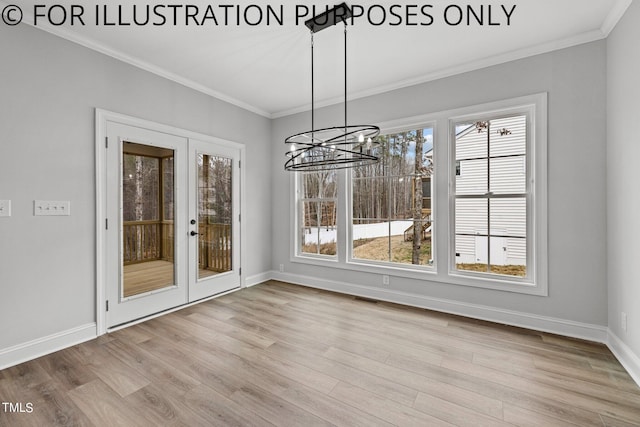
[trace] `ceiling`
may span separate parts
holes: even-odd
[[[152,14],[148,25],[123,25],[133,22],[133,4],[137,6],[139,23],[146,18],[145,2],[136,0],[117,3],[67,0],[11,0],[23,10],[23,22],[53,33],[267,117],[278,117],[310,108],[311,97],[310,32],[302,23],[315,14],[311,8],[315,4],[317,14],[336,3],[298,0],[258,0],[215,3],[201,0],[162,3],[165,9],[157,9],[167,19],[162,26],[159,15]],[[365,12],[348,26],[348,98],[357,98],[607,37],[632,0],[568,0],[470,1],[436,0],[414,3],[417,7],[391,6],[402,2],[382,0],[347,2]],[[340,101],[344,93],[344,70],[343,25],[337,25],[315,34],[315,106],[328,105]],[[49,25],[46,8],[33,9],[35,4],[67,6],[68,15],[64,25]],[[83,4],[82,21],[70,26],[71,4]],[[198,12],[188,25],[184,23],[187,4],[198,6]],[[51,8],[51,22],[58,23],[63,19],[62,7]],[[466,11],[469,3],[478,17],[482,9],[483,26]],[[178,22],[174,25],[172,10],[166,5],[177,5]],[[209,4],[218,24],[205,13]],[[43,15],[34,22],[34,10]],[[230,4],[231,8],[223,9],[219,4]]]

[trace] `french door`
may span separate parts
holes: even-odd
[[[195,139],[122,123],[106,121],[105,166],[105,264],[106,328],[112,328],[204,298],[240,287],[240,199],[239,148]]]
[[[189,236],[190,272],[189,301],[191,302],[235,288],[240,286],[239,272],[240,248],[240,203],[239,190],[240,176],[239,171],[240,153],[236,148],[226,147],[192,139],[189,142],[189,200]]]

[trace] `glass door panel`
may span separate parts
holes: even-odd
[[[174,244],[174,222],[173,201],[175,189],[173,173],[174,150],[159,148],[124,141],[123,145],[122,208],[122,220],[123,276],[122,297],[126,298],[175,285]]]
[[[218,274],[231,271],[232,267],[233,240],[232,225],[233,206],[232,201],[232,174],[233,164],[232,159],[198,152],[197,157],[198,181],[198,223],[199,227],[198,244],[198,280]]]
[[[240,207],[239,199],[240,183],[239,165],[240,149],[194,140],[189,140],[190,162],[194,169],[190,174],[190,241],[189,245],[190,251],[195,256],[190,256],[189,300],[194,301],[236,288],[240,287],[240,225],[239,221]]]

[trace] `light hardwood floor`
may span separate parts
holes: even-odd
[[[94,425],[99,426],[311,426],[322,425],[357,426],[640,426],[640,390],[604,345],[385,303],[374,302],[277,282],[269,282],[157,318],[0,372],[0,401],[33,403],[32,413],[8,413],[0,406],[0,426]]]

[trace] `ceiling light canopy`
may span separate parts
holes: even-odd
[[[352,11],[344,2],[306,21],[305,25],[311,30],[311,85],[312,91],[311,130],[290,136],[284,140],[289,149],[286,153],[285,171],[316,171],[340,169],[374,163],[378,161],[378,157],[373,154],[373,149],[377,142],[375,138],[379,135],[380,131],[379,127],[374,125],[348,125],[347,118],[347,19],[352,17]],[[340,22],[344,22],[344,125],[318,129],[315,128],[314,89],[314,33],[333,26]]]

